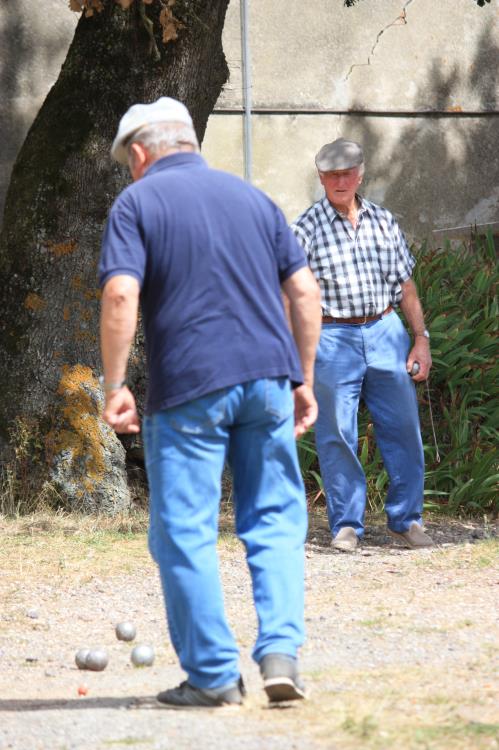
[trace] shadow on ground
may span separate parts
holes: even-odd
[[[155,701],[153,696],[146,698],[114,697],[104,697],[66,700],[60,699],[45,700],[41,699],[24,700],[20,699],[4,700],[0,700],[0,713],[5,712],[35,711],[56,710],[74,710],[130,708],[138,707],[142,703],[147,702],[160,708],[162,707]]]

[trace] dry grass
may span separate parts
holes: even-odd
[[[0,567],[4,579],[20,580],[31,575],[40,580],[63,574],[65,578],[75,575],[79,577],[91,565],[92,573],[98,575],[113,575],[119,570],[126,572],[139,566],[150,566],[150,560],[146,542],[146,535],[148,519],[145,513],[110,518],[105,516],[80,516],[48,512],[13,518],[0,517],[0,530],[3,540],[0,550]]]

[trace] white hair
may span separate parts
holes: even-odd
[[[180,149],[184,146],[191,146],[194,151],[199,151],[199,143],[194,129],[188,125],[178,122],[161,122],[144,126],[134,133],[127,144],[129,148],[132,143],[139,143],[150,153],[155,156],[159,156],[169,150],[174,149]]]

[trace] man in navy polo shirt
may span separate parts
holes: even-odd
[[[171,639],[188,680],[157,695],[162,703],[184,706],[215,706],[241,703],[245,689],[239,671],[237,646],[225,619],[216,550],[221,474],[226,459],[232,467],[237,533],[245,544],[259,626],[254,652],[270,702],[304,698],[304,690],[297,673],[296,653],[303,640],[304,543],[306,530],[306,504],[294,440],[313,424],[318,411],[313,394],[313,369],[321,316],[319,290],[302,252],[279,209],[264,194],[234,176],[210,169],[198,152],[198,144],[189,113],[182,103],[164,96],[150,105],[135,105],[122,118],[112,149],[113,158],[129,166],[134,183],[122,192],[111,209],[104,237],[99,273],[103,291],[101,333],[105,403],[104,418],[117,432],[138,432],[140,428],[134,397],[125,384],[126,368],[140,301],[146,340],[148,388],[143,430],[150,494],[149,550],[159,566]],[[289,302],[291,335],[282,304],[281,288]]]

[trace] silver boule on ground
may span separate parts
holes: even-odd
[[[131,660],[135,667],[150,666],[153,664],[155,656],[154,649],[150,646],[146,644],[139,644],[132,649],[131,654]]]
[[[103,671],[107,667],[109,659],[108,654],[106,650],[101,648],[90,650],[87,656],[85,663],[85,668],[92,671]]]
[[[117,624],[115,628],[115,633],[118,640],[129,642],[134,640],[136,636],[136,628],[133,623],[128,621],[124,621]]]
[[[78,650],[75,655],[75,662],[77,667],[81,670],[86,669],[86,662],[88,655],[90,651],[88,648],[84,648]]]

